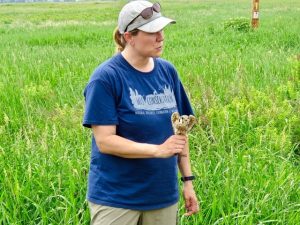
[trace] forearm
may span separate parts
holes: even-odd
[[[99,149],[102,153],[109,154],[121,157],[128,158],[151,158],[156,156],[158,146],[157,145],[142,143],[135,142],[117,135],[110,135],[102,139],[101,142],[97,142],[97,145]]]
[[[189,142],[187,142],[185,147],[180,157],[181,157],[178,166],[182,177],[191,176],[192,176],[192,173],[190,161],[189,146]],[[192,181],[185,181],[184,184],[184,189],[193,189],[193,185]]]
[[[177,157],[180,157],[180,160],[178,165],[180,172],[182,176],[191,176],[192,174],[191,166],[190,161],[189,147],[189,143],[187,140],[187,142],[184,149],[180,155]]]

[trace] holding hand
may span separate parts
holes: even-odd
[[[156,157],[163,158],[167,158],[172,156],[175,154],[181,153],[184,149],[187,141],[187,137],[182,135],[173,135],[169,137],[163,144],[159,145],[158,146]]]

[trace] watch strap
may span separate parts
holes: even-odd
[[[189,176],[181,177],[181,181],[185,182],[186,181],[195,180],[195,176],[193,175],[191,176]]]

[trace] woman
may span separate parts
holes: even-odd
[[[89,81],[84,92],[86,104],[83,125],[92,129],[93,133],[92,142],[92,148],[87,197],[91,212],[91,224],[107,225],[175,225],[178,207],[177,153],[187,157],[180,159],[179,168],[183,177],[184,185],[183,192],[187,210],[186,215],[191,215],[197,212],[199,207],[192,183],[193,178],[189,160],[188,140],[185,136],[173,135],[171,123],[171,114],[176,111],[182,114],[193,114],[191,106],[173,65],[159,57],[162,52],[164,37],[162,28],[175,21],[162,16],[159,3],[153,4],[147,1],[132,1],[125,5],[119,14],[118,27],[115,32],[115,40],[118,45],[119,53],[100,65],[94,72]]]

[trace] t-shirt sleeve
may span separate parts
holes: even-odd
[[[85,102],[85,109],[83,121],[83,126],[91,128],[91,125],[118,125],[118,119],[116,107],[116,103],[115,96],[113,92],[111,87],[107,81],[99,80],[95,80],[88,84],[84,90]]]
[[[180,114],[181,115],[194,115],[194,113],[191,105],[187,95],[181,81],[180,80],[177,71],[174,69],[173,68],[174,74],[174,80],[175,88],[174,86],[175,91],[174,92],[177,104],[178,111]]]

